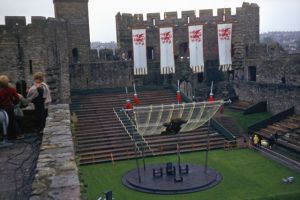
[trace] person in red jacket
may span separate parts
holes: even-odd
[[[15,88],[11,87],[9,87],[9,78],[5,75],[1,75],[0,78],[0,109],[4,109],[6,111],[9,118],[8,131],[8,139],[16,139],[17,137],[17,132],[15,129],[15,123],[14,106],[19,103],[19,97],[17,93]]]

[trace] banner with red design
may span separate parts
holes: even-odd
[[[134,57],[134,75],[146,75],[147,73],[147,68],[146,49],[146,30],[144,29],[133,29],[132,32],[133,49]]]
[[[232,24],[218,24],[218,41],[219,53],[219,57],[220,69],[222,69],[224,71],[231,70],[232,63],[231,54],[231,46],[232,28]]]
[[[203,48],[203,26],[201,25],[197,25],[193,26],[189,26],[188,28],[189,34],[189,41],[190,61],[190,66],[194,73],[196,73],[203,72],[204,70]]]
[[[175,73],[174,55],[173,44],[173,29],[170,27],[166,28],[160,28],[160,56],[161,70],[161,74],[168,74]]]

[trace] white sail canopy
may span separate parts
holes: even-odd
[[[213,102],[198,102],[178,104],[164,105],[153,105],[141,107],[134,107],[133,111],[136,125],[138,131],[140,135],[144,136],[149,135],[160,135],[167,127],[163,125],[170,122],[172,118],[173,119],[179,118],[188,122],[181,126],[180,132],[185,132],[193,130],[199,127],[208,121],[212,117],[213,117],[218,110],[221,105],[224,104],[224,101],[215,101]]]

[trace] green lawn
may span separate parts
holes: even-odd
[[[266,112],[256,113],[247,115],[243,115],[243,112],[241,111],[234,110],[227,108],[225,108],[224,113],[224,115],[227,115],[232,117],[242,126],[245,131],[247,131],[248,127],[260,121],[268,118],[272,116],[270,113]]]
[[[122,175],[131,169],[135,168],[135,160],[117,162],[113,165],[109,163],[85,166],[80,167],[84,183],[88,185],[87,190],[88,199],[92,200],[97,199],[101,192],[112,189],[115,200],[220,200],[226,200],[261,199],[259,200],[270,199],[284,200],[300,199],[300,174],[280,165],[273,161],[266,158],[253,150],[248,149],[234,150],[229,151],[219,150],[210,151],[209,156],[209,166],[222,173],[223,179],[220,184],[209,190],[189,194],[171,195],[155,195],[134,191],[123,186],[121,182]],[[182,162],[191,163],[204,163],[204,152],[195,152],[193,153],[182,154]],[[169,161],[176,162],[176,155],[164,156],[149,158],[145,162],[152,163],[165,163]],[[281,179],[288,176],[295,176],[295,182],[287,185],[281,183]]]

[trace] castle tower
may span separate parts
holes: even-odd
[[[88,0],[53,0],[55,13],[55,17],[66,20],[67,24],[68,37],[69,53],[70,63],[85,63],[89,62],[90,42],[89,24],[88,5]]]

